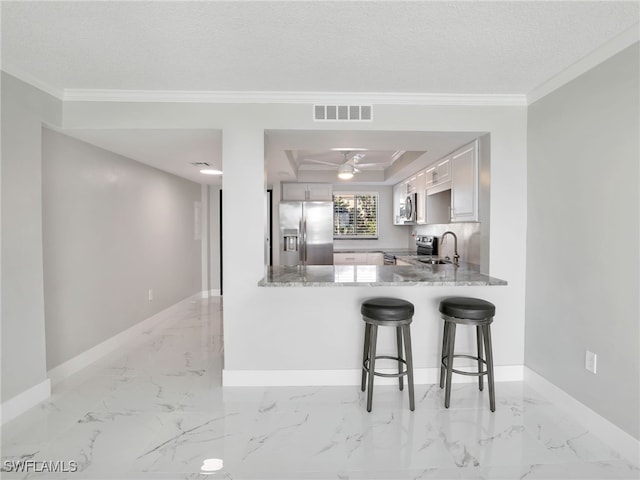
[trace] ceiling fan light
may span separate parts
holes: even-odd
[[[354,174],[352,166],[347,164],[341,164],[338,170],[338,178],[345,180],[347,180],[353,178]]]

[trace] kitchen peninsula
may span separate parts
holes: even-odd
[[[473,265],[462,263],[458,266],[451,264],[421,264],[419,256],[406,256],[398,258],[411,265],[336,265],[286,266],[268,267],[263,278],[258,286],[273,287],[319,287],[342,286],[411,286],[422,287],[437,286],[490,286],[507,285],[506,281],[480,273],[477,267]]]

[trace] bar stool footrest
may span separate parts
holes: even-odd
[[[393,378],[397,378],[408,375],[408,368],[405,369],[405,370],[399,373],[389,373],[373,372],[373,375],[383,377]],[[385,359],[392,360],[403,363],[407,367],[407,363],[405,359],[397,357],[389,356],[375,356],[376,361],[379,359]],[[363,363],[363,369],[369,374],[371,373],[369,367],[370,359],[366,359]]]
[[[480,372],[468,372],[459,370],[452,368],[452,372],[463,375],[471,376],[475,376],[480,377],[478,376],[488,375],[488,371],[489,370],[485,369]],[[482,362],[486,367],[487,363],[486,360],[482,358],[476,357],[471,355],[461,354],[455,354],[452,358],[467,358],[473,360]],[[447,365],[446,361],[448,356],[443,357],[441,362],[442,366],[446,369]]]

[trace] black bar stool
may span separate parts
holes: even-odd
[[[413,370],[410,331],[410,326],[414,312],[414,305],[407,301],[394,298],[378,297],[364,301],[361,306],[361,311],[365,324],[365,332],[361,389],[364,393],[368,375],[367,411],[371,413],[374,375],[385,377],[397,377],[399,381],[399,389],[403,390],[403,378],[406,374],[408,378],[410,410],[414,411],[414,393]],[[390,326],[396,328],[397,357],[384,355],[376,357],[377,330],[379,326]],[[377,359],[389,359],[398,361],[398,373],[381,373],[375,371],[375,363]],[[404,342],[404,359],[402,353]]]
[[[464,297],[450,297],[441,301],[439,307],[444,323],[440,379],[440,388],[445,388],[445,371],[446,375],[445,407],[449,408],[450,402],[452,373],[473,376],[478,376],[479,390],[483,391],[483,376],[487,375],[489,387],[490,411],[495,412],[495,399],[493,361],[490,326],[495,314],[495,307],[492,303],[480,299]],[[456,328],[457,324],[476,326],[477,356],[458,354],[454,353]],[[459,370],[453,368],[453,359],[460,357],[467,358],[478,361],[478,372],[467,372]],[[483,358],[483,342],[486,355]]]

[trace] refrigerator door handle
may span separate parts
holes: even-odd
[[[303,222],[302,217],[299,221],[299,263],[301,266],[304,262],[304,237]]]
[[[306,265],[307,261],[307,225],[306,218],[304,218],[303,221],[302,236],[303,234],[303,247],[304,251],[303,264]]]

